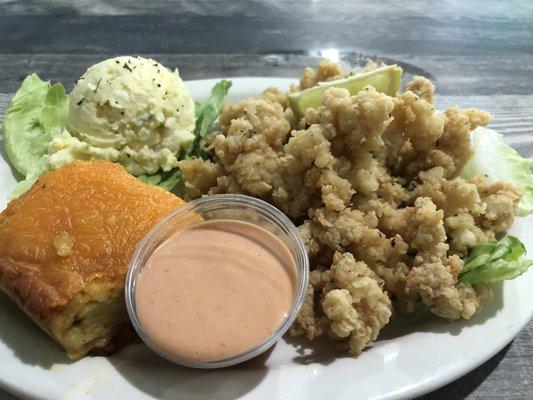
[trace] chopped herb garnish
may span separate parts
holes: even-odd
[[[96,94],[100,84],[102,80],[102,78],[100,78],[96,85],[96,86],[93,92]]]
[[[77,106],[81,106],[83,102],[85,99],[86,98],[82,98],[78,103],[77,101]]]
[[[127,71],[132,72],[132,69],[126,64],[128,63],[124,63],[123,68],[129,70]]]

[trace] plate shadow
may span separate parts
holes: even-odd
[[[6,295],[0,292],[0,342],[4,343],[23,363],[30,365],[36,365],[48,369],[57,364],[67,365],[75,362],[68,359],[64,351],[45,333]]]
[[[459,335],[465,327],[475,325],[480,325],[497,315],[504,306],[503,293],[503,284],[501,282],[492,286],[494,298],[489,304],[485,305],[484,309],[478,314],[473,316],[470,320],[461,320],[449,321],[433,314],[427,307],[422,304],[418,305],[413,313],[409,314],[394,314],[391,322],[384,327],[381,331],[376,342],[390,340],[411,334],[416,332],[439,333],[447,332],[453,335]]]
[[[284,339],[286,343],[294,347],[298,355],[294,357],[290,360],[298,364],[307,365],[315,363],[326,366],[341,358],[353,358],[353,356],[347,352],[337,349],[334,342],[324,337],[319,337],[312,341],[307,340],[304,336],[293,337],[285,334]]]
[[[217,400],[228,400],[240,397],[248,393],[261,383],[268,371],[265,363],[269,356],[271,350],[249,361],[232,367],[210,370],[195,369],[179,366],[168,361],[156,354],[143,344],[131,345],[123,349],[121,353],[107,358],[115,369],[119,373],[133,386],[144,393],[161,400],[183,399],[184,393],[188,393],[186,399],[205,399],[212,398],[215,392]],[[161,385],[161,382],[166,382],[166,385]]]

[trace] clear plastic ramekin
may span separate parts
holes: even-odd
[[[180,365],[196,368],[219,368],[234,365],[250,359],[266,351],[287,331],[295,319],[303,303],[305,297],[309,273],[309,262],[303,241],[296,227],[283,213],[273,206],[261,200],[249,196],[233,194],[204,197],[186,204],[176,209],[161,219],[148,233],[138,245],[128,269],[125,286],[125,297],[128,314],[135,329],[143,341],[154,351],[165,358]],[[292,305],[287,315],[277,328],[265,339],[252,348],[228,358],[206,362],[187,359],[168,354],[152,343],[150,339],[145,333],[137,315],[135,297],[135,291],[137,278],[154,250],[169,237],[179,231],[205,221],[218,219],[230,219],[248,222],[259,226],[269,231],[283,241],[290,251],[297,267],[296,276],[297,287]]]

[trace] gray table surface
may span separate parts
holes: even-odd
[[[496,115],[492,126],[504,133],[509,143],[528,157],[533,156],[533,1],[442,1],[436,2],[366,1],[251,1],[237,0],[223,1],[121,0],[110,2],[99,0],[0,0],[0,114],[12,93],[28,73],[36,72],[44,78],[63,82],[68,89],[88,65],[113,55],[126,54],[150,55],[169,67],[179,67],[184,79],[241,76],[297,76],[303,67],[316,64],[322,54],[338,53],[344,65],[357,65],[369,58],[399,63],[410,74],[424,75],[433,79],[437,87],[439,108],[457,104],[464,107],[482,107]],[[533,324],[531,320],[514,341],[486,363],[453,383],[420,398],[424,400],[455,399],[483,400],[490,399],[533,399],[532,375],[533,371]],[[0,400],[14,400],[12,396],[0,390]]]

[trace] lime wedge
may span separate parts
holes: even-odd
[[[288,97],[290,106],[294,113],[298,118],[302,117],[306,109],[320,107],[323,94],[329,88],[334,87],[347,89],[351,95],[356,94],[366,86],[369,85],[373,87],[378,91],[386,94],[390,96],[394,96],[400,88],[402,73],[402,69],[397,65],[390,65],[350,77],[322,83],[315,87],[291,94]]]

